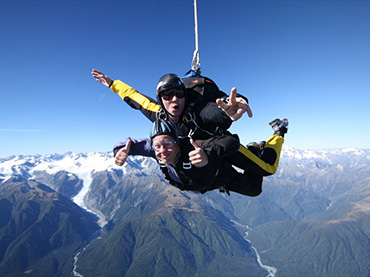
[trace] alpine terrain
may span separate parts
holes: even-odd
[[[370,276],[370,150],[346,149],[311,151],[284,147],[278,172],[272,176],[264,178],[263,193],[257,197],[247,197],[233,193],[229,196],[217,191],[201,194],[181,191],[167,184],[156,163],[151,159],[131,156],[123,167],[115,166],[111,153],[71,153],[47,155],[0,157],[0,276],[351,276]]]

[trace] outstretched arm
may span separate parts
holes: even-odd
[[[138,92],[134,88],[119,80],[113,80],[103,73],[95,69],[93,69],[91,73],[93,78],[98,82],[111,89],[113,92],[118,94],[128,105],[134,109],[140,110],[149,120],[153,122],[156,118],[156,114],[160,109],[160,107],[155,100],[149,97]]]

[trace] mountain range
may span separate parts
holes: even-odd
[[[263,193],[257,197],[248,197],[235,194],[228,195],[215,191],[202,194],[180,191],[166,183],[156,163],[151,159],[131,156],[123,167],[115,167],[112,155],[108,153],[73,153],[27,156],[13,156],[0,159],[0,276],[212,276],[370,276],[370,150],[352,149],[318,150],[300,150],[284,146],[278,171],[275,175],[264,178]]]

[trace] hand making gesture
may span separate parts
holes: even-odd
[[[119,166],[123,166],[123,165],[126,161],[129,155],[129,153],[131,145],[131,140],[128,140],[125,146],[118,151],[115,157],[115,164]]]
[[[208,157],[204,150],[192,139],[190,139],[190,143],[192,144],[195,149],[189,152],[189,159],[192,164],[196,167],[203,167],[208,164]]]
[[[216,102],[225,112],[232,120],[232,121],[236,121],[241,118],[244,113],[247,112],[249,117],[253,117],[253,114],[250,107],[248,103],[245,99],[241,97],[237,97],[237,90],[234,86],[231,90],[227,103],[226,103],[221,99],[220,98],[216,100]]]

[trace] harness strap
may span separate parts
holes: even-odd
[[[165,163],[159,162],[160,168],[160,169],[165,176],[165,179],[172,185],[180,189],[180,190],[184,190],[184,185],[180,183],[179,183],[172,179],[169,173],[169,171]]]
[[[199,125],[196,121],[196,116],[193,110],[195,103],[191,103],[186,110],[184,115],[183,118],[183,122],[186,122],[184,123],[189,124],[188,126],[190,130],[188,136],[189,138],[193,138],[192,137],[197,130],[206,133],[211,136],[215,136],[222,135],[224,134],[223,130],[217,127],[218,128],[214,131],[216,132],[210,132],[199,126]]]

